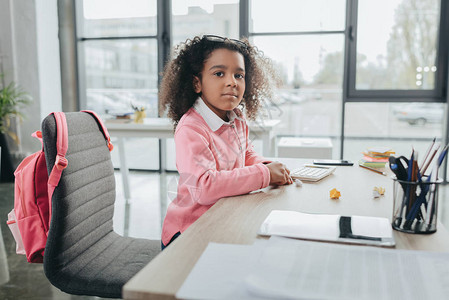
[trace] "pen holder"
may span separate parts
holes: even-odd
[[[414,182],[404,181],[393,178],[393,208],[392,227],[396,230],[408,233],[428,234],[436,232],[438,204],[438,197],[439,187],[442,182],[441,178],[435,182],[428,181],[428,177],[423,177],[421,182]]]

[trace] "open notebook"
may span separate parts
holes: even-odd
[[[385,246],[394,246],[395,244],[391,224],[387,218],[360,216],[345,216],[325,214],[311,214],[292,211],[287,211],[273,210],[264,221],[259,229],[258,234],[268,236],[273,235],[305,239],[342,242],[349,243]]]

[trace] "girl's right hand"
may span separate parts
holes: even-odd
[[[286,168],[287,167],[283,164],[279,162],[271,162],[273,163],[266,164],[270,172],[270,185],[277,185],[292,184],[293,182],[292,178],[290,176],[290,170]]]

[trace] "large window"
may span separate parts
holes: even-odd
[[[209,34],[213,34],[235,38],[239,37],[239,0],[221,0],[199,1],[192,0],[188,1],[184,0],[172,0],[172,44],[175,45],[197,35]]]
[[[273,118],[281,118],[281,124],[278,132],[279,136],[328,137],[332,139],[334,148],[333,156],[337,157],[340,143],[342,98],[342,87],[344,71],[345,16],[346,12],[346,4],[344,0],[296,1],[285,0],[277,1],[263,1],[258,0],[249,2],[249,30],[248,34],[252,42],[272,60],[283,78],[283,85],[280,90],[277,99],[271,99],[279,110],[274,110]]]
[[[76,0],[79,74],[80,100],[81,109],[91,109],[106,117],[133,113],[133,107],[144,107],[148,117],[158,117],[158,55],[157,26],[157,0]],[[124,145],[130,167],[140,169],[158,169],[159,161],[150,157],[159,157],[159,145],[157,139],[128,139]],[[119,167],[118,151],[112,152],[114,165]]]
[[[355,44],[356,48],[356,64],[355,90],[433,90],[437,88],[436,76],[439,70],[438,47],[438,40],[440,16],[440,5],[439,0],[386,0],[374,1],[358,0],[357,19],[352,21],[357,23],[356,38]]]
[[[109,1],[103,0],[76,1],[78,14],[77,33],[79,41],[80,72],[81,106],[94,110],[101,114],[113,114],[130,112],[133,106],[145,107],[148,116],[157,117],[158,56],[156,35],[157,33],[156,0]]]
[[[431,140],[435,137],[442,143],[447,139],[444,135],[446,127],[446,93],[444,88],[447,84],[447,38],[441,33],[446,30],[447,6],[441,6],[440,0],[386,0],[376,1],[361,0],[349,2],[350,13],[347,21],[348,27],[347,50],[347,84],[344,88],[345,109],[344,132],[344,156],[357,157],[356,150],[363,151],[367,146],[380,145],[390,146],[398,153],[409,156],[413,148],[420,153],[424,154]]]
[[[356,160],[365,148],[372,145],[389,145],[401,154],[408,154],[412,146],[423,151],[434,136],[441,142],[445,141],[446,121],[447,57],[448,3],[438,0],[276,0],[218,0],[210,1],[188,0],[76,0],[80,99],[81,108],[90,108],[100,112],[112,114],[129,110],[132,104],[146,107],[148,116],[157,117],[157,96],[159,76],[173,46],[193,36],[210,33],[236,38],[244,35],[272,60],[284,82],[274,99],[269,99],[265,107],[265,117],[281,119],[277,132],[277,136],[327,137],[333,140],[333,158],[343,157]],[[129,141],[129,147],[137,156],[144,152],[137,149],[143,145]],[[168,153],[168,166],[174,169],[173,154]],[[140,163],[136,168],[157,168],[157,161],[153,167]],[[157,145],[145,145],[146,149],[151,148],[158,149]]]

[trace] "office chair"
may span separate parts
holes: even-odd
[[[113,298],[121,298],[123,285],[160,252],[160,240],[152,240],[123,237],[113,231],[113,216],[115,197],[115,179],[110,154],[103,135],[97,122],[90,114],[82,112],[66,113],[68,132],[67,168],[63,172],[59,183],[54,192],[52,199],[52,216],[44,256],[44,272],[51,283],[63,291],[70,294],[95,296]],[[56,153],[56,123],[53,115],[48,115],[41,124],[48,172],[54,167]]]

